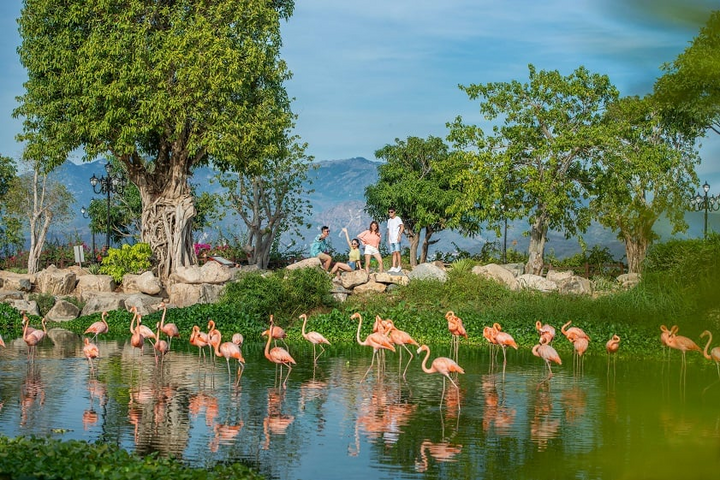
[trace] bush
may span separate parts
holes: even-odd
[[[52,308],[55,305],[56,301],[54,296],[50,294],[44,293],[38,294],[32,294],[27,297],[31,300],[36,301],[39,311],[41,317],[44,317]]]
[[[139,243],[132,246],[125,244],[119,249],[112,248],[108,250],[108,254],[103,260],[100,269],[101,273],[112,276],[116,283],[121,283],[124,275],[129,273],[134,274],[138,274],[151,269],[152,265],[150,261],[152,253],[149,245],[145,243]]]

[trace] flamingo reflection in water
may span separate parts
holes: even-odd
[[[30,411],[37,401],[42,407],[45,402],[45,386],[40,375],[39,367],[34,363],[28,363],[26,374],[21,387],[21,416],[20,425],[25,426],[29,417]]]
[[[89,409],[84,410],[82,418],[83,428],[84,430],[88,430],[92,426],[96,424],[99,418],[94,406],[95,399],[97,399],[100,406],[104,406],[107,400],[107,390],[105,384],[95,379],[90,379],[88,382],[87,389],[89,393],[90,401]]]
[[[211,452],[217,452],[220,445],[232,445],[245,424],[241,421],[240,421],[234,425],[220,424],[215,424],[213,428],[214,435],[209,444],[209,448]]]
[[[495,434],[499,436],[511,435],[511,428],[514,423],[516,415],[516,410],[503,405],[498,394],[494,376],[488,375],[483,377],[482,384],[482,390],[484,397],[485,405],[482,424],[484,432],[488,432],[494,427]]]
[[[263,430],[265,441],[262,446],[262,450],[268,450],[270,446],[271,435],[285,435],[287,428],[293,423],[295,416],[284,414],[282,412],[282,403],[284,399],[284,391],[280,391],[274,389],[268,389],[267,406],[267,414],[263,420]]]
[[[453,462],[458,454],[462,452],[463,445],[459,444],[453,444],[447,441],[435,442],[425,439],[420,446],[420,460],[415,462],[415,468],[417,472],[422,473],[426,472],[430,466],[429,459],[431,458],[436,463]]]
[[[533,417],[530,423],[530,437],[532,442],[536,443],[540,452],[545,450],[550,440],[558,437],[561,421],[552,415],[552,401],[549,390],[549,382],[540,383],[540,387],[544,384],[544,388],[538,388],[535,401]]]

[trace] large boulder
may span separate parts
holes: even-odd
[[[555,282],[549,281],[541,276],[532,274],[523,274],[516,279],[520,287],[548,293],[558,290],[558,286]]]
[[[591,282],[587,279],[583,277],[573,275],[569,277],[560,279],[556,282],[559,292],[565,294],[592,295],[593,291]]]
[[[410,280],[431,280],[438,281],[443,283],[447,281],[448,277],[447,273],[444,268],[440,267],[434,263],[423,263],[414,267],[407,275]]]
[[[37,274],[36,279],[36,287],[38,292],[54,295],[66,295],[71,293],[75,290],[77,279],[75,273],[69,270],[59,269],[52,265]]]
[[[159,305],[162,301],[162,298],[160,298],[138,292],[129,295],[125,300],[125,308],[129,311],[132,307],[136,307],[139,314],[145,316],[157,312],[159,309]]]
[[[342,273],[340,281],[344,289],[352,289],[369,281],[369,274],[364,270],[356,270],[354,271]]]
[[[114,292],[116,288],[115,282],[112,276],[108,275],[96,275],[88,274],[79,277],[76,285],[75,294],[84,301],[88,294],[101,292],[108,293]]]
[[[179,307],[184,307],[200,303],[204,304],[209,303],[214,303],[218,301],[224,288],[224,285],[174,283],[168,287],[169,302]]]
[[[620,283],[623,288],[632,288],[636,286],[640,283],[641,278],[641,274],[637,273],[630,273],[626,274],[622,274],[617,277],[617,282]]]
[[[149,295],[158,295],[162,290],[162,282],[152,272],[147,271],[139,275],[129,274],[124,275],[123,280],[123,291],[126,293],[143,293]]]
[[[234,268],[224,266],[217,262],[213,261],[206,262],[200,269],[201,271],[201,283],[216,284],[223,284],[232,279],[234,272],[233,273]]]
[[[557,283],[568,279],[574,276],[574,272],[572,270],[562,271],[555,270],[551,269],[547,273],[545,278],[550,281]]]
[[[202,274],[199,265],[194,265],[189,267],[180,266],[170,275],[169,280],[170,283],[187,284],[194,284],[194,285],[202,283]]]
[[[23,292],[16,290],[0,290],[0,302],[5,303],[11,303],[17,301],[24,300]]]
[[[301,269],[302,268],[321,267],[321,263],[318,257],[312,257],[311,258],[305,259],[292,264],[287,266],[286,269],[289,270]]]
[[[11,300],[6,302],[20,312],[25,311],[29,315],[41,316],[37,302],[33,300],[26,300],[21,297],[20,299]]]
[[[383,293],[387,288],[386,284],[373,281],[370,281],[366,283],[358,286],[353,289],[353,294],[378,293]]]
[[[372,276],[374,281],[382,283],[388,285],[400,285],[404,286],[408,284],[410,280],[407,275],[399,273],[391,273],[383,272],[381,273],[376,273]]]
[[[46,315],[47,319],[52,321],[59,322],[69,321],[78,318],[80,310],[77,306],[60,298]]]
[[[83,299],[86,303],[81,313],[81,316],[92,315],[90,314],[106,311],[125,309],[125,301],[128,296],[129,295],[116,293],[94,292],[85,292]]]
[[[0,278],[2,278],[2,290],[12,290],[26,292],[30,292],[35,281],[35,276],[28,274],[17,274],[12,272],[0,271]]]
[[[495,281],[505,285],[512,290],[518,290],[520,286],[514,273],[500,265],[492,263],[487,265],[473,267],[472,273]]]

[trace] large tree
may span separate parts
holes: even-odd
[[[709,129],[720,135],[720,10],[712,12],[707,22],[688,48],[672,62],[663,66],[664,74],[656,81],[654,95],[661,106],[664,117],[676,126],[681,126],[689,135]]]
[[[39,269],[39,261],[51,224],[61,225],[71,219],[73,213],[70,208],[75,201],[72,195],[64,184],[53,178],[37,162],[29,164],[29,171],[15,178],[7,195],[7,211],[15,218],[19,220],[27,226],[30,238],[30,245],[27,268],[30,274],[37,273]]]
[[[568,237],[583,233],[591,220],[587,205],[588,167],[603,147],[607,134],[601,120],[605,106],[617,98],[618,92],[606,76],[591,73],[582,66],[566,77],[555,71],[538,71],[530,64],[528,84],[517,81],[461,86],[471,100],[481,99],[480,111],[488,121],[499,120],[488,135],[479,126],[465,125],[460,117],[450,124],[450,137],[457,149],[456,157],[463,167],[457,181],[463,193],[451,210],[456,218],[469,215],[496,223],[506,214],[509,218],[527,218],[530,225],[529,259],[525,269],[527,273],[539,274],[542,270],[548,229],[562,231]]]
[[[426,139],[415,137],[409,137],[405,140],[395,139],[395,144],[389,144],[375,152],[376,157],[387,161],[378,167],[379,177],[377,183],[368,186],[365,191],[367,211],[373,218],[382,218],[387,215],[388,208],[392,206],[403,221],[405,234],[409,238],[410,250],[410,265],[415,266],[418,262],[418,251],[422,230],[425,232],[420,254],[420,262],[426,262],[429,246],[434,242],[432,238],[434,234],[441,231],[447,227],[447,216],[446,211],[459,193],[451,188],[450,182],[454,175],[448,147],[441,138],[430,136]]]
[[[7,206],[8,198],[6,198],[17,173],[14,161],[11,158],[0,155],[0,256],[5,257],[11,255],[22,246],[23,241],[21,229],[21,223],[15,218],[8,214]]]
[[[263,159],[275,154],[276,137],[291,125],[292,117],[283,83],[290,75],[279,56],[281,44],[280,21],[292,15],[293,0],[262,1],[254,0],[67,0],[26,0],[19,20],[22,43],[18,51],[29,78],[15,115],[24,118],[24,132],[19,139],[26,141],[29,158],[41,158],[49,167],[61,164],[72,150],[83,147],[86,161],[108,154],[123,164],[129,178],[138,188],[142,201],[142,241],[150,244],[159,263],[159,275],[165,279],[175,268],[196,263],[192,238],[192,218],[197,214],[188,179],[194,167],[211,161],[222,170],[243,171],[256,168]]]
[[[601,224],[617,232],[620,240],[625,244],[627,261],[630,273],[640,273],[649,245],[658,238],[652,227],[661,215],[666,215],[673,227],[673,233],[686,230],[685,214],[687,207],[687,193],[698,183],[694,166],[700,162],[694,147],[694,138],[689,138],[661,121],[657,106],[651,97],[625,97],[609,106],[606,115],[606,124],[612,133],[609,137],[610,144],[602,156],[602,161],[596,164],[590,174],[593,179],[593,198],[590,204],[595,216]]]
[[[247,229],[247,240],[246,247],[249,257],[249,262],[264,270],[268,266],[273,245],[284,232],[290,231],[298,235],[298,229],[310,215],[313,206],[302,196],[313,191],[306,190],[305,186],[312,159],[305,154],[306,144],[299,144],[296,137],[287,137],[277,155],[266,159],[262,173],[228,174],[219,176],[219,182],[227,191],[225,204],[239,215]]]

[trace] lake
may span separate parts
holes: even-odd
[[[608,363],[603,342],[592,342],[582,367],[573,367],[572,355],[561,352],[563,366],[553,365],[554,375],[549,379],[544,363],[526,348],[509,352],[504,372],[501,353],[493,362],[487,348],[461,345],[459,362],[466,372],[458,377],[459,392],[448,382],[441,404],[443,377],[424,373],[416,354],[403,380],[398,354],[387,352],[384,370],[368,370],[373,350],[353,344],[329,346],[314,368],[310,344],[290,342],[289,349],[298,364],[291,372],[285,390],[279,384],[277,368],[263,357],[263,344],[247,344],[242,347],[247,364],[239,384],[234,384],[237,367],[233,360],[229,376],[225,360],[199,357],[197,349],[177,340],[163,362],[156,362],[149,346],[143,355],[124,341],[97,341],[101,355],[92,371],[82,353],[81,338],[68,332],[45,340],[32,360],[27,357],[27,346],[17,338],[0,351],[0,433],[11,437],[34,434],[66,439],[111,442],[143,455],[152,452],[173,455],[194,467],[235,460],[251,465],[270,478],[290,479],[549,478],[616,479],[714,478],[720,468],[720,381],[715,364],[689,352],[686,372],[681,371],[681,356],[674,351],[668,360],[637,360],[621,352],[615,363]],[[431,346],[430,360],[450,352],[449,344]]]

